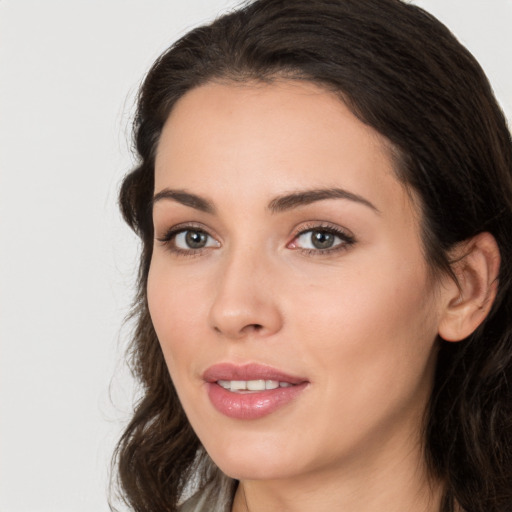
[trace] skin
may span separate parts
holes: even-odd
[[[251,512],[263,510],[302,511],[321,510],[368,511],[439,511],[440,485],[428,479],[422,452],[421,425],[432,385],[438,329],[446,310],[448,287],[431,279],[420,242],[419,212],[410,195],[396,179],[387,145],[377,133],[357,119],[339,99],[315,85],[303,82],[277,81],[271,84],[210,83],[188,92],[175,106],[160,137],[155,166],[155,193],[177,189],[203,198],[215,210],[208,212],[169,196],[154,202],[155,245],[148,280],[149,309],[171,376],[190,422],[212,459],[228,476],[241,480]],[[294,401],[257,420],[231,419],[219,413],[210,403],[202,373],[211,365],[224,362],[265,364],[308,379],[308,386]],[[268,206],[277,198],[286,194],[337,187],[365,201],[331,197],[273,212]],[[186,245],[183,234],[162,242],[169,230],[174,227],[207,233],[207,246],[195,250]],[[311,229],[341,230],[330,251],[311,246]],[[240,486],[232,510],[247,510]]]

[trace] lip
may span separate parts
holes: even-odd
[[[269,366],[258,364],[237,365],[230,363],[221,363],[210,367],[203,373],[203,378],[207,385],[207,394],[214,408],[222,414],[231,418],[245,420],[254,420],[268,415],[295,400],[298,396],[309,384],[308,380],[302,377],[291,375]],[[247,393],[237,393],[228,391],[216,383],[220,380],[273,380],[289,383],[293,386]]]
[[[270,366],[254,363],[242,365],[238,365],[231,363],[220,363],[210,367],[203,373],[203,379],[207,382],[212,383],[221,380],[256,380],[260,379],[269,380],[276,380],[293,384],[299,384],[307,381],[307,379],[298,376],[294,376],[281,371]]]

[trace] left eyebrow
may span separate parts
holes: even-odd
[[[324,189],[317,189],[301,191],[296,192],[277,197],[269,203],[268,208],[272,213],[280,213],[298,207],[310,204],[319,201],[330,199],[343,199],[353,201],[361,204],[371,209],[375,212],[379,214],[381,213],[378,208],[369,201],[361,196],[340,188],[328,188]]]

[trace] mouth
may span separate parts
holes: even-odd
[[[221,363],[208,368],[203,374],[203,378],[207,385],[208,398],[216,410],[222,414],[234,419],[253,420],[266,416],[287,405],[291,405],[310,382],[304,378],[287,374],[274,368],[260,364],[236,365],[229,363]]]
[[[224,389],[236,393],[246,393],[257,392],[281,388],[290,387],[296,385],[285,381],[269,380],[259,379],[257,380],[219,380],[215,382]]]

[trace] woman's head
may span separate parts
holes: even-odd
[[[148,275],[164,261],[153,224],[153,195],[168,189],[194,189],[215,200],[231,189],[254,181],[253,194],[265,183],[281,193],[308,188],[342,187],[376,207],[358,204],[364,215],[378,216],[378,200],[390,198],[401,233],[410,235],[394,243],[395,254],[421,256],[409,277],[422,293],[399,297],[418,314],[409,322],[394,314],[404,332],[419,332],[424,339],[422,362],[414,366],[415,356],[408,354],[414,369],[425,371],[419,396],[431,395],[425,428],[426,454],[432,475],[447,481],[447,489],[472,510],[471,493],[497,500],[490,482],[508,477],[502,470],[507,455],[496,450],[509,412],[503,401],[507,394],[505,372],[510,372],[512,177],[512,148],[506,124],[480,67],[443,26],[418,8],[395,0],[282,1],[272,0],[255,2],[185,36],[157,61],[142,87],[135,132],[140,164],[124,181],[120,200],[126,218],[143,239],[138,310],[138,328],[133,347],[137,371],[147,391],[121,446],[121,471],[133,499],[150,503],[148,489],[156,487],[160,495],[176,496],[193,464],[199,444],[177,400],[147,307]],[[491,310],[492,292],[478,322],[467,333],[445,329],[445,338],[462,341],[452,344],[436,339],[439,311],[433,306],[457,279],[462,292],[473,267],[463,258],[476,245],[490,248],[495,238],[502,256],[497,297]],[[244,176],[244,161],[226,183],[226,169],[204,160],[203,175],[185,172],[184,159],[196,157],[215,147],[212,140],[193,148],[208,127],[202,125],[201,105],[205,123],[233,114],[239,128],[244,118],[248,129],[231,133],[265,135],[265,130],[250,131],[252,119],[268,123],[268,143],[253,154],[256,162],[270,148],[283,150],[275,177],[266,167],[260,180],[256,168]],[[293,136],[279,120],[286,112],[287,97],[290,112],[294,112],[306,146],[327,143],[330,113],[339,114],[348,128],[332,156],[353,170],[358,168],[350,158],[368,158],[360,168],[382,171],[375,176],[359,172],[325,177],[327,167],[300,174],[297,159],[292,182],[283,170],[287,161],[299,158],[286,144]],[[161,297],[163,280],[153,280],[149,287],[150,303],[158,334],[165,329],[165,301]],[[272,308],[274,297],[263,294],[257,310],[269,315],[269,325],[283,325],[282,308]],[[164,285],[169,289],[178,286],[172,300],[185,302],[189,295],[179,295],[185,289],[201,298],[201,283],[184,285],[176,276]],[[348,300],[339,292],[330,297],[327,290],[312,283],[308,286],[325,308],[335,300]],[[351,240],[351,234],[337,235],[325,225],[308,227],[327,230],[316,234],[330,243]],[[201,230],[183,243],[209,243],[213,255],[222,236],[202,239]],[[358,275],[362,286],[371,285],[361,266],[345,277],[349,284]],[[165,213],[155,201],[155,226],[166,226],[165,216],[183,215]],[[291,262],[290,268],[303,276],[297,282],[306,284],[312,273]],[[376,259],[365,267],[369,271],[393,269]],[[210,307],[210,324],[219,335],[227,330],[211,319],[215,311]],[[232,158],[247,151],[250,136],[242,149],[234,143]],[[240,224],[244,223],[244,212],[232,206],[229,215],[240,215]],[[329,104],[321,118],[312,116],[315,109],[322,113],[322,102]],[[377,155],[383,156],[372,169],[367,163]],[[183,310],[183,318],[194,318],[195,312]],[[463,479],[470,491],[464,494],[459,484]],[[328,273],[333,265],[316,262]],[[400,275],[409,269],[398,267],[392,271]],[[485,472],[494,475],[485,482],[480,478]],[[343,339],[343,325],[336,325],[339,335]],[[379,305],[395,292],[377,299]],[[210,174],[220,168],[220,180]],[[198,124],[195,133],[186,122]],[[173,273],[183,263],[173,262]],[[172,370],[172,355],[165,356]],[[363,244],[355,233],[355,246]],[[276,133],[271,108],[275,108]],[[266,325],[255,320],[247,325]],[[342,267],[333,276],[343,276]],[[260,277],[263,286],[269,274]],[[376,345],[371,345],[377,363]],[[226,151],[220,139],[218,149]],[[389,193],[386,183],[395,185]]]
[[[286,82],[268,84],[210,83],[187,93],[175,106],[161,134],[155,161],[155,194],[153,212],[155,239],[147,287],[149,311],[173,381],[192,427],[214,461],[232,478],[285,479],[328,470],[364,450],[368,459],[392,445],[396,456],[404,446],[409,454],[421,443],[420,427],[431,390],[435,358],[435,342],[450,296],[458,297],[457,286],[432,284],[423,254],[419,227],[410,195],[395,177],[392,158],[381,136],[357,119],[335,95],[307,82]],[[250,381],[258,388],[265,379],[287,386],[266,394],[233,393],[234,381]]]

